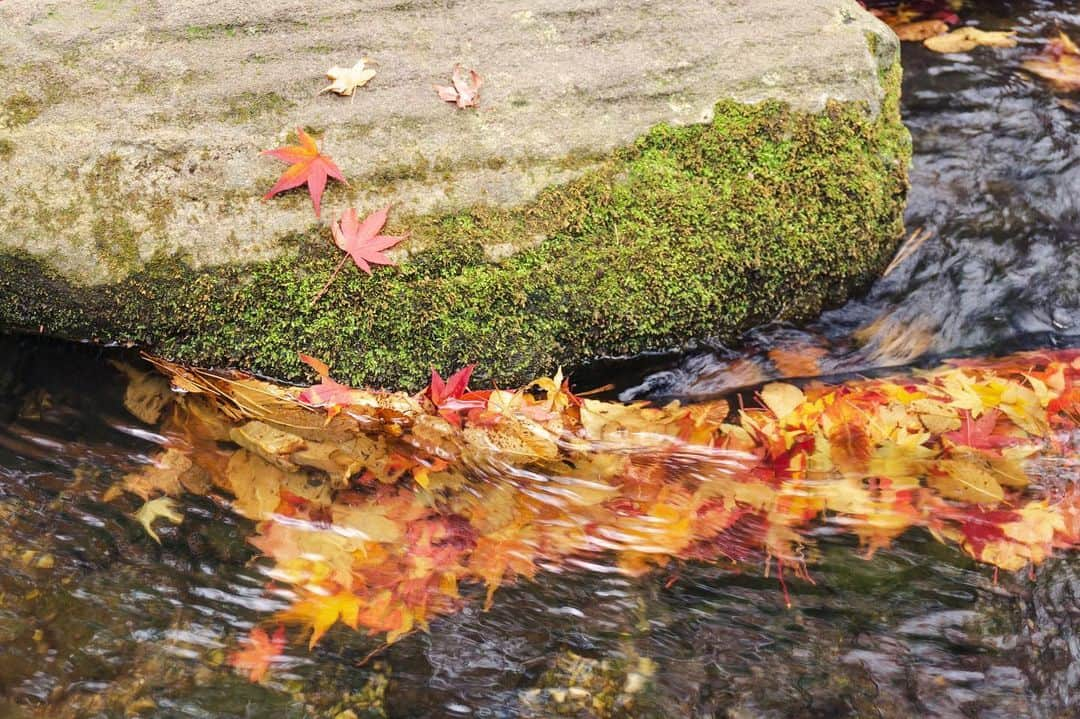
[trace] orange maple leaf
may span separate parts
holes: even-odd
[[[1068,91],[1080,89],[1080,48],[1063,32],[1059,32],[1058,37],[1048,41],[1041,53],[1024,61],[1021,66],[1026,70],[1048,81],[1058,89]]]
[[[297,396],[297,400],[306,405],[313,407],[327,407],[328,421],[340,412],[343,407],[353,403],[354,390],[332,379],[329,375],[329,369],[326,364],[319,360],[303,353],[299,353],[300,360],[316,371],[320,378],[320,382],[301,391]]]
[[[347,185],[345,178],[330,157],[321,153],[313,139],[298,127],[297,134],[300,145],[289,145],[260,153],[291,164],[262,199],[268,199],[281,192],[298,187],[306,183],[311,197],[316,216],[320,217],[321,207],[321,198],[327,182],[327,178],[331,177]]]
[[[266,675],[270,667],[283,652],[286,643],[285,626],[279,625],[273,636],[268,636],[265,630],[257,627],[252,630],[246,641],[246,648],[236,652],[229,657],[230,666],[247,671],[249,680],[256,683],[262,680]]]

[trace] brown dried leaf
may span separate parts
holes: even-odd
[[[904,23],[893,26],[894,32],[901,41],[914,42],[922,41],[948,32],[948,24],[939,19],[933,19]]]
[[[299,467],[289,459],[289,455],[306,447],[306,442],[301,438],[293,434],[285,432],[259,421],[250,421],[240,427],[233,428],[230,433],[230,437],[236,444],[257,454],[265,460],[288,472],[296,471]]]
[[[123,400],[125,408],[138,419],[148,424],[156,424],[161,417],[163,411],[172,403],[174,396],[168,379],[157,373],[143,371],[125,362],[114,361],[110,363],[128,377],[128,383]]]

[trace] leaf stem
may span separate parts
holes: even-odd
[[[327,281],[317,294],[313,298],[309,307],[314,307],[321,298],[328,290],[331,285],[343,268],[349,256],[348,254],[344,254],[337,266],[332,273]]]

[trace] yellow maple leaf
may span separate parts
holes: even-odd
[[[183,515],[176,510],[176,501],[169,497],[161,497],[145,502],[135,513],[134,517],[155,541],[160,544],[160,539],[152,526],[155,520],[164,519],[174,524],[180,524],[183,520]]]
[[[352,593],[344,590],[339,590],[333,594],[321,595],[312,594],[296,602],[291,607],[277,615],[281,622],[298,623],[311,628],[312,634],[309,643],[309,649],[313,647],[336,622],[340,621],[351,628],[356,629],[358,625],[358,617],[363,605],[362,600]]]
[[[804,392],[793,384],[774,382],[765,385],[760,392],[761,400],[773,413],[777,419],[782,421],[790,415],[804,402],[805,398]]]
[[[966,52],[980,46],[1004,48],[1011,48],[1017,46],[1016,31],[983,31],[973,27],[961,27],[947,34],[930,37],[923,41],[924,46],[935,52],[946,54]]]
[[[329,68],[326,72],[327,78],[331,80],[331,84],[320,90],[320,94],[330,91],[343,96],[353,96],[355,89],[364,86],[376,75],[376,71],[367,66],[375,64],[371,57],[363,57],[350,68],[336,66]]]

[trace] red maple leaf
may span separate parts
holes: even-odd
[[[447,400],[460,398],[467,390],[467,386],[475,365],[469,365],[452,374],[444,381],[437,371],[433,369],[430,383],[427,394],[436,406],[442,406]]]
[[[297,132],[300,145],[289,145],[260,153],[291,164],[262,199],[268,199],[281,192],[298,187],[306,183],[312,200],[316,216],[321,214],[321,198],[329,176],[343,183],[348,184],[341,172],[329,156],[320,153],[313,139],[298,127]]]
[[[477,107],[479,102],[479,91],[483,81],[479,74],[470,69],[467,73],[464,67],[459,64],[455,64],[452,73],[452,85],[433,85],[441,100],[456,104],[457,108]]]
[[[248,677],[251,682],[259,682],[267,673],[270,667],[283,652],[286,642],[285,627],[279,625],[272,638],[261,628],[254,628],[246,641],[246,648],[236,652],[229,657],[230,665],[239,669],[248,670]]]
[[[360,269],[371,275],[371,265],[395,266],[394,262],[382,252],[407,239],[408,234],[400,236],[390,236],[377,234],[385,226],[390,205],[370,214],[361,223],[355,209],[350,208],[345,211],[339,221],[331,226],[332,235],[337,246],[349,254]]]
[[[442,417],[456,426],[461,426],[460,411],[481,409],[487,406],[487,393],[470,393],[467,386],[475,365],[469,365],[452,374],[445,380],[433,369],[430,383],[426,393],[434,405],[439,409],[439,413]]]
[[[1018,444],[1018,438],[993,433],[1001,412],[994,408],[982,414],[979,419],[973,419],[970,413],[966,410],[961,410],[961,429],[941,435],[956,445],[987,451],[990,454],[1000,454],[1000,448]]]
[[[985,546],[989,543],[1006,538],[1002,525],[1020,520],[1023,516],[1016,512],[1008,510],[985,510],[980,507],[958,511],[956,517],[961,523],[961,530],[976,556],[980,557]]]

